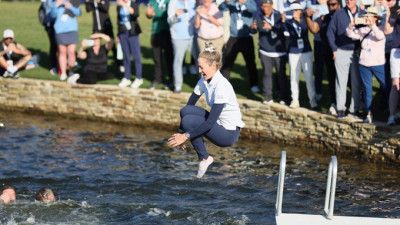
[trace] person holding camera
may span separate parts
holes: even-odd
[[[386,15],[385,26],[384,31],[386,35],[393,33],[392,48],[390,55],[390,69],[392,81],[391,89],[389,97],[389,107],[390,115],[387,122],[388,125],[395,125],[395,114],[397,107],[399,99],[400,91],[400,10],[398,6],[395,6],[396,1],[393,0],[389,2],[389,6],[390,10],[387,10]]]
[[[54,28],[55,32],[55,36],[58,48],[58,56],[60,75],[60,80],[67,80],[67,65],[71,71],[68,73],[72,74],[76,61],[76,46],[79,41],[78,36],[78,23],[76,17],[81,15],[80,4],[80,0],[57,0],[53,7],[51,11],[51,16],[55,19]]]
[[[101,80],[112,79],[115,75],[107,71],[107,54],[112,48],[114,44],[113,39],[109,36],[105,34],[101,33],[95,33],[90,36],[90,39],[85,39],[81,41],[81,45],[77,55],[79,59],[84,60],[87,62],[83,69],[83,73],[81,77],[77,72],[68,78],[67,83],[72,84],[80,83],[85,84],[94,84]],[[103,40],[107,43],[105,45],[101,45],[101,40]]]
[[[139,5],[136,1],[126,0],[117,0],[118,26],[118,35],[121,45],[123,53],[124,76],[120,83],[119,82],[119,87],[126,87],[130,85],[131,88],[139,88],[143,84],[142,73],[143,66],[141,60],[141,49],[140,45],[139,34],[142,32],[138,22],[139,12]],[[131,55],[133,56],[135,67],[136,76],[135,80],[131,83]]]
[[[373,116],[372,115],[372,90],[373,86],[372,79],[373,73],[381,86],[385,91],[385,41],[384,26],[382,25],[378,26],[378,20],[382,20],[382,16],[378,14],[378,8],[374,6],[370,6],[362,17],[356,18],[352,20],[346,30],[347,36],[353,39],[361,40],[361,52],[359,58],[359,70],[364,92],[365,105],[367,114],[364,120],[365,123],[372,123]],[[365,26],[356,27],[355,24],[361,24]]]
[[[170,31],[172,40],[172,44],[174,53],[173,69],[174,79],[174,93],[180,93],[182,88],[183,83],[183,79],[182,66],[184,59],[186,50],[190,52],[193,58],[197,59],[196,50],[193,44],[193,39],[195,30],[194,27],[194,17],[196,13],[195,8],[196,0],[171,0],[169,4],[167,13],[168,15],[167,20],[170,26]]]

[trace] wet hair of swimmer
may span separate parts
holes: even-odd
[[[221,58],[221,54],[217,51],[216,47],[211,43],[213,42],[207,42],[206,41],[204,50],[200,53],[199,58],[201,58],[206,59],[206,60],[210,66],[214,63],[216,64],[217,69],[220,69],[222,65]]]
[[[4,190],[9,189],[13,189],[14,191],[15,192],[16,192],[16,188],[14,186],[8,185],[7,185],[3,186],[3,188],[1,190],[0,195]]]
[[[49,188],[41,188],[36,194],[35,198],[37,201],[46,202],[51,202],[55,201],[54,195],[51,189]]]

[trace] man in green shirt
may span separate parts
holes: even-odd
[[[170,0],[150,0],[148,6],[146,10],[146,14],[147,18],[153,19],[152,28],[151,43],[153,55],[155,72],[154,73],[154,79],[152,83],[148,88],[153,89],[162,82],[162,56],[163,54],[166,61],[167,72],[169,79],[165,83],[167,89],[174,83],[172,82],[173,76],[173,52],[170,32],[169,25],[167,21],[167,14],[168,4]]]

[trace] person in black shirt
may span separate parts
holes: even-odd
[[[93,33],[103,33],[109,36],[110,36],[110,38],[114,39],[114,35],[113,28],[111,20],[109,16],[109,11],[110,1],[108,0],[86,0],[85,7],[86,5],[86,11],[89,12],[93,11]],[[121,72],[123,72],[124,68],[123,68],[121,60],[118,60],[117,57],[115,45],[114,45],[112,49],[114,59]]]
[[[100,33],[95,33],[90,36],[90,39],[86,39],[82,40],[80,48],[78,54],[78,58],[84,60],[86,59],[87,63],[83,69],[83,73],[81,77],[79,74],[74,74],[68,78],[67,82],[70,84],[82,83],[83,84],[94,84],[98,81],[103,80],[110,79],[114,78],[114,74],[107,71],[107,55],[108,51],[112,49],[114,42],[108,35]],[[101,45],[101,41],[102,39],[106,41],[106,45]],[[91,47],[84,50],[84,47],[88,47],[91,46]]]
[[[325,64],[328,77],[329,92],[331,105],[328,110],[328,114],[336,115],[336,99],[335,88],[336,70],[333,59],[333,53],[331,48],[330,48],[328,40],[326,35],[327,29],[333,15],[337,10],[341,8],[341,3],[337,0],[329,0],[328,3],[329,14],[321,16],[314,21],[313,22],[312,17],[315,11],[311,9],[307,9],[305,16],[307,25],[310,31],[314,34],[319,33],[321,37],[322,45],[321,49],[324,63]]]

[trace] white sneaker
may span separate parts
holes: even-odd
[[[371,125],[373,117],[372,114],[368,114],[364,120],[364,123],[370,123]]]
[[[58,73],[58,71],[56,67],[54,67],[49,70],[49,71],[51,75],[57,75]]]
[[[396,121],[395,123],[395,118],[392,114],[391,116],[389,116],[387,123],[387,125],[391,125],[389,126],[395,125]]]
[[[67,75],[64,73],[63,72],[60,76],[60,80],[63,81],[67,79]]]
[[[10,77],[12,77],[12,74],[6,70],[3,74],[4,79],[5,78]]]
[[[266,104],[272,104],[273,102],[272,98],[271,100],[265,100],[261,103]]]
[[[336,116],[337,114],[336,108],[335,104],[331,104],[330,108],[328,109],[327,114],[330,115]]]
[[[125,69],[123,65],[120,65],[119,68],[120,72],[123,73],[125,72]]]
[[[7,69],[8,72],[12,74],[16,73],[18,70],[19,69],[15,66],[8,66]]]
[[[130,85],[131,84],[131,80],[127,79],[124,77],[118,85],[120,87],[126,87]]]
[[[202,178],[206,172],[210,164],[211,165],[213,162],[213,157],[210,156],[206,159],[208,160],[203,160],[199,163],[199,167],[198,171],[197,178]]]
[[[254,85],[256,86],[252,86],[251,89],[251,90],[253,93],[257,93],[260,92],[260,88],[259,90],[258,86]]]
[[[81,76],[77,73],[76,73],[72,75],[67,79],[67,83],[73,85],[77,83],[77,81],[80,77]]]
[[[139,88],[143,83],[143,79],[140,79],[136,78],[132,83],[130,87],[133,88]]]
[[[190,73],[194,75],[197,75],[198,73],[198,72],[195,65],[190,65],[189,68]]]
[[[289,106],[291,108],[296,108],[300,107],[299,102],[298,100],[292,100],[292,101]]]

